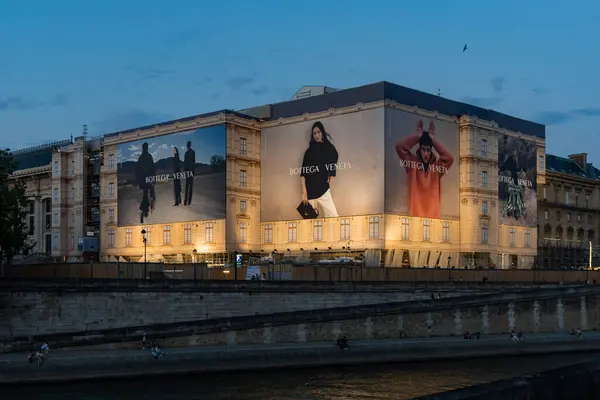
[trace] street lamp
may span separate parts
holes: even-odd
[[[195,249],[193,249],[193,259],[194,277],[194,281],[196,281],[196,273],[197,275],[196,268],[196,260],[197,250]]]
[[[146,279],[147,273],[147,240],[146,233],[147,233],[145,229],[142,229],[141,233],[142,235],[144,247],[144,279]]]

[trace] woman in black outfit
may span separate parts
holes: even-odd
[[[173,147],[173,184],[175,200],[174,206],[179,206],[181,203],[181,181],[179,175],[178,175],[181,171],[181,162],[178,149],[177,147]]]
[[[305,152],[303,160],[301,177],[302,189],[302,201],[305,203],[310,203],[312,207],[316,209],[320,206],[322,213],[318,213],[322,217],[338,217],[338,213],[330,191],[331,181],[336,175],[336,164],[338,160],[338,153],[335,147],[330,141],[331,137],[326,131],[322,123],[318,121],[313,124],[311,132],[309,148]]]

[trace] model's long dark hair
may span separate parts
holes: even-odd
[[[175,156],[178,158],[176,159],[180,159],[180,155],[179,151],[177,147],[173,147],[175,150]]]
[[[310,133],[310,145],[316,144],[317,143],[314,138],[313,132],[315,128],[319,128],[322,134],[323,138],[323,144],[328,144],[332,146],[334,145],[330,142],[332,142],[332,138],[330,134],[325,130],[324,126],[320,121],[316,121],[312,126]]]

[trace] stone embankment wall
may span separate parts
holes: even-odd
[[[496,305],[446,309],[437,311],[404,315],[389,315],[337,321],[278,326],[269,326],[259,329],[251,329],[172,338],[165,338],[165,343],[170,346],[212,345],[219,344],[223,345],[333,341],[340,335],[345,335],[353,340],[374,339],[419,338],[442,336],[461,336],[467,331],[472,333],[480,332],[484,335],[508,334],[513,330],[527,333],[562,332],[566,335],[570,329],[596,330],[600,329],[600,296],[583,296],[536,301],[518,302]]]
[[[0,339],[6,340],[12,338],[67,332],[95,330],[217,318],[264,314],[403,301],[429,298],[432,293],[411,291],[309,293],[227,292],[198,292],[152,291],[121,292],[35,291],[6,292],[0,293]],[[453,292],[444,294],[451,297]]]

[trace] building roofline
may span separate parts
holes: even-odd
[[[66,139],[64,140],[55,141],[53,142],[19,149],[9,152],[14,156],[23,154],[35,152],[37,151],[50,149],[54,147],[60,147],[68,145],[72,143],[70,139]]]
[[[206,118],[221,114],[231,115],[250,120],[259,121],[256,118],[230,109],[223,109],[221,110],[215,111],[181,118],[148,125],[102,135],[104,137],[111,137],[119,135],[124,134],[132,133],[137,131],[172,125],[172,124],[185,122],[192,121],[199,118]]]

